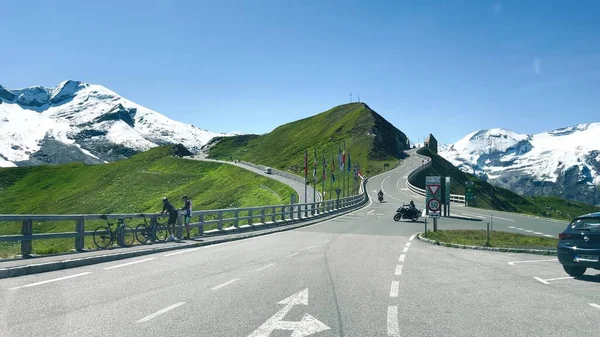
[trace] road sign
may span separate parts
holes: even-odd
[[[446,177],[445,180],[445,200],[446,204],[450,204],[451,185],[451,179],[450,177]]]
[[[297,194],[293,193],[291,195],[291,204],[295,204],[296,202],[296,195]]]
[[[432,218],[440,218],[440,213],[439,211],[437,212],[430,211],[429,213],[429,217]]]
[[[428,201],[427,206],[430,212],[439,212],[439,211],[441,207],[441,202],[437,199],[433,198]]]
[[[440,189],[440,185],[427,185],[427,189],[429,190],[431,194],[436,195],[439,189]]]
[[[304,314],[303,318],[299,321],[283,321],[283,319],[288,312],[296,305],[308,305],[308,288],[303,290],[277,303],[286,305],[270,318],[251,334],[247,337],[268,337],[274,330],[285,330],[292,331],[291,336],[304,337],[312,335],[330,329],[329,327],[309,314]]]

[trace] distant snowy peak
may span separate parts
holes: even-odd
[[[446,150],[440,151],[440,155],[465,172],[471,173],[517,191],[535,195],[536,189],[542,188],[555,194],[587,202],[595,192],[585,192],[589,189],[600,184],[600,122],[576,125],[531,135],[520,134],[504,129],[494,129],[477,131],[469,134]]]
[[[38,86],[15,90],[10,90],[0,86],[0,162],[0,166],[26,165],[44,163],[59,163],[73,161],[89,160],[102,162],[120,159],[155,146],[180,143],[193,152],[197,152],[213,137],[234,135],[211,132],[189,124],[181,123],[133,102],[102,86],[71,80],[61,82],[55,89]]]

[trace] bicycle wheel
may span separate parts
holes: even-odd
[[[94,231],[93,236],[93,240],[96,246],[101,249],[104,249],[111,245],[113,241],[111,231],[105,226],[101,226],[103,227],[99,227]]]
[[[135,230],[135,236],[137,240],[140,244],[144,244],[148,241],[149,237],[149,231],[148,227],[144,224],[142,223],[137,226]]]
[[[158,223],[154,226],[153,231],[153,235],[156,241],[160,242],[164,242],[166,241],[168,236],[168,232],[165,226],[159,223]]]

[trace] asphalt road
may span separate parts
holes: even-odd
[[[61,271],[0,280],[0,336],[103,336],[107,334],[126,336],[370,336],[592,336],[598,335],[596,323],[600,317],[600,294],[597,289],[600,278],[590,271],[581,279],[568,278],[553,257],[454,249],[430,245],[415,239],[413,234],[423,230],[423,222],[395,222],[392,218],[399,203],[415,197],[403,189],[402,181],[416,159],[409,157],[403,166],[371,179],[368,184],[370,196],[376,200],[364,208],[340,217],[300,229],[223,244],[159,254]],[[478,222],[442,218],[439,226],[475,226]],[[377,203],[375,193],[383,185],[387,202]],[[526,222],[538,219],[513,218],[516,225],[527,226]],[[508,222],[497,226],[514,225]],[[465,208],[464,212],[476,212]]]
[[[295,190],[298,194],[299,198],[299,203],[308,203],[315,202],[312,200],[321,201],[321,196],[317,191],[316,195],[316,200],[313,196],[314,191],[311,186],[307,186],[307,202],[304,201],[304,194],[305,192],[303,183],[281,176],[274,174],[268,174],[263,171],[252,166],[246,165],[242,163],[229,161],[217,160],[207,158],[201,154],[189,157],[189,159],[202,161],[215,162],[232,165],[242,168],[263,176],[266,176],[275,180],[283,183],[289,186]]]

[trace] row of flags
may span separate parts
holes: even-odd
[[[340,172],[347,170],[348,173],[353,172],[355,178],[358,177],[362,177],[360,166],[356,165],[352,166],[350,154],[349,152],[346,157],[345,149],[338,148],[338,165],[336,165],[334,157],[332,157],[331,166],[330,165],[331,173],[331,178],[334,183],[336,179],[335,176],[335,167],[339,165]],[[325,151],[323,151],[322,172],[322,176],[323,180],[327,180],[327,174],[326,172],[328,167],[326,158]],[[317,152],[315,147],[314,155],[313,168],[313,178],[315,182],[317,178]],[[305,151],[304,166],[305,176],[307,179],[308,173],[308,148]]]

